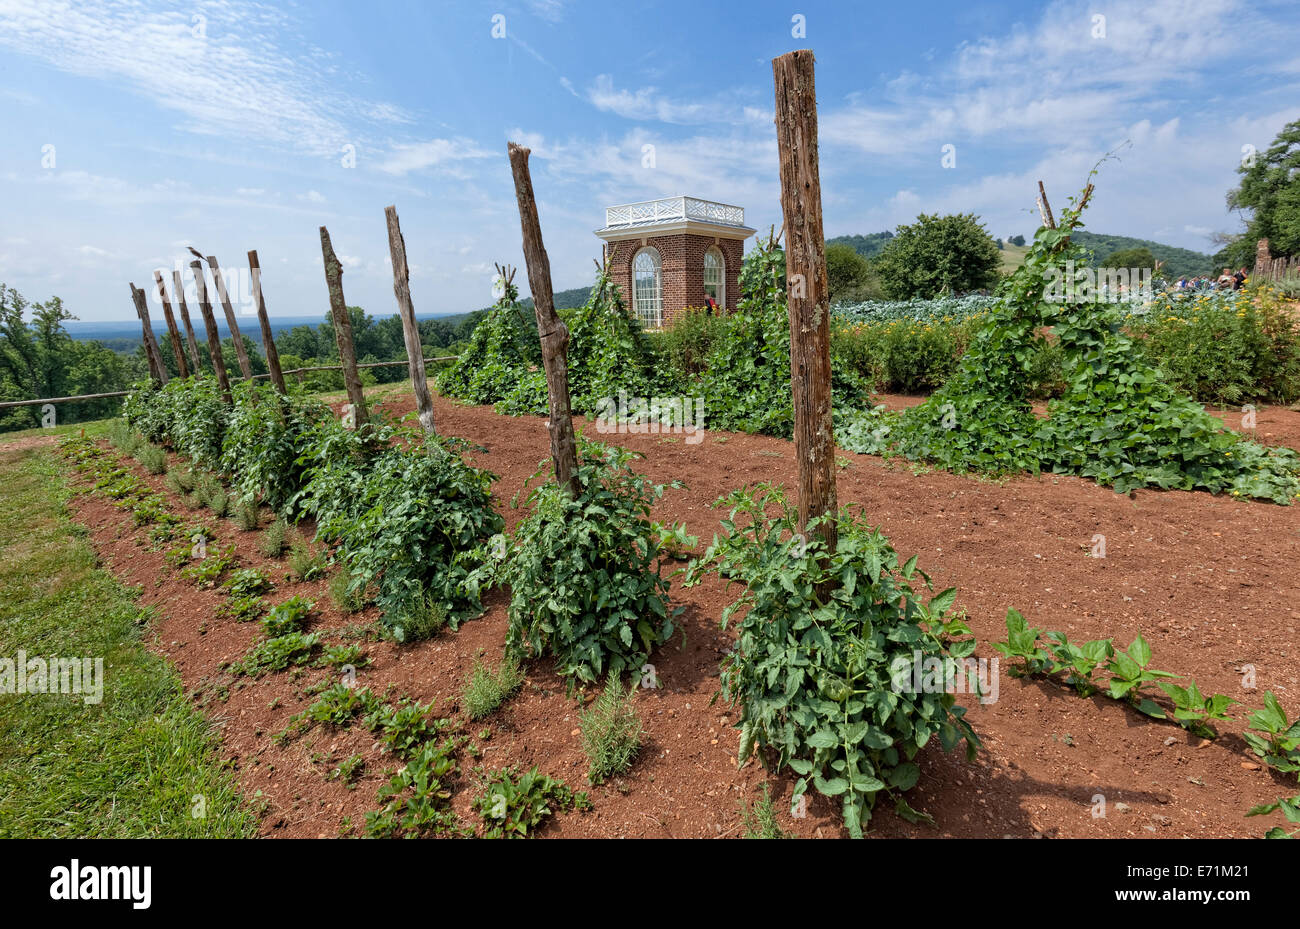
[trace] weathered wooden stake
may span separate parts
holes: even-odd
[[[170,302],[161,273],[155,269],[154,276],[162,304],[171,342],[178,369],[179,376],[183,379],[189,377],[188,365],[185,357],[180,335],[177,327]]]
[[[1039,198],[1038,204],[1044,225],[1049,228],[1056,228],[1055,219],[1048,201],[1043,182],[1038,180]]]
[[[266,308],[260,281],[260,265],[256,250],[250,250],[247,254],[249,264],[252,288],[257,310],[270,377],[277,391],[281,394],[287,394],[286,387]]]
[[[208,255],[206,259],[211,270],[218,297],[221,302],[224,313],[231,335],[240,369],[246,380],[252,380],[252,371],[248,356],[232,305],[216,258]]]
[[[151,368],[151,374],[160,387],[168,383],[169,377],[153,333],[148,311],[146,293],[130,282],[131,293],[134,305],[142,324],[143,338],[146,356]]]
[[[421,340],[410,293],[409,270],[404,242],[395,206],[387,206],[385,212],[394,280],[394,289],[402,323],[410,373],[420,422],[427,435],[436,435],[433,404],[428,385]]]
[[[358,428],[368,422],[368,415],[357,367],[351,324],[344,297],[341,280],[343,269],[333,249],[326,226],[320,226],[320,235],[325,275],[328,289],[335,336],[347,390],[352,407],[354,420]]]
[[[231,393],[229,379],[225,366],[221,346],[221,342],[204,276],[202,262],[196,260],[190,264],[195,279],[200,310],[205,325],[212,364],[222,396],[228,405],[231,401]]]
[[[577,451],[571,411],[567,369],[568,329],[554,310],[549,261],[544,245],[528,164],[530,149],[508,142],[508,151],[520,213],[523,248],[538,329],[548,389],[550,417],[548,421],[551,449],[558,483],[576,498],[581,490],[578,477]]]
[[[800,532],[814,517],[826,517],[816,531],[830,552],[837,550],[837,507],[831,391],[829,293],[824,246],[818,151],[818,122],[814,81],[814,56],[810,50],[799,50],[774,58],[775,110],[786,248],[791,370],[794,417],[794,441],[798,467]]]
[[[181,272],[173,269],[173,283],[180,313],[186,336],[186,342],[195,376],[201,376],[203,372],[200,353],[194,331],[188,311]]]

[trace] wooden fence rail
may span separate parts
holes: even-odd
[[[0,410],[20,407],[98,399],[103,399],[129,396],[130,391],[112,392],[65,397],[0,402]],[[342,370],[342,365],[304,367],[283,371],[284,375],[294,375],[311,372]],[[358,364],[358,369],[404,365],[408,364],[407,360]],[[459,356],[452,355],[424,358],[425,364],[457,360]],[[268,378],[270,374],[254,374],[253,379]]]

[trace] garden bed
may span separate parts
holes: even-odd
[[[1122,644],[1139,632],[1151,643],[1155,666],[1195,678],[1204,691],[1232,695],[1253,709],[1271,689],[1293,717],[1300,708],[1300,578],[1294,568],[1300,509],[1194,493],[1139,490],[1123,496],[1088,480],[1052,475],[993,483],[940,472],[913,473],[910,464],[840,452],[839,502],[862,504],[904,557],[915,552],[939,589],[954,585],[985,657],[993,657],[1007,607],[1020,609],[1033,625],[1066,631],[1072,639],[1114,636]],[[922,778],[908,801],[935,817],[936,827],[909,824],[882,808],[869,833],[880,836],[1258,836],[1272,821],[1244,818],[1248,808],[1293,792],[1293,785],[1265,770],[1240,738],[1242,722],[1223,724],[1217,741],[1205,745],[1174,725],[1152,721],[1103,698],[1081,699],[1055,686],[1010,679],[1003,670],[997,702],[985,707],[962,695],[986,748],[972,764],[929,747],[921,754]],[[181,578],[131,525],[130,516],[93,494],[70,504],[108,566],[160,611],[155,647],[175,663],[187,687],[219,727],[245,796],[265,809],[263,835],[311,836],[357,834],[386,772],[398,766],[360,726],[336,734],[318,728],[282,745],[271,738],[311,701],[301,692],[334,672],[273,673],[240,686],[220,665],[241,656],[258,636],[258,626],[214,616],[224,597]],[[757,800],[762,782],[770,783],[782,827],[803,836],[844,834],[838,805],[810,793],[806,819],[787,814],[793,779],[768,775],[754,763],[737,772],[735,711],[721,702],[709,705],[718,685],[718,663],[732,641],[717,620],[732,594],[713,578],[688,591],[672,585],[684,632],[651,656],[662,688],[638,691],[634,701],[647,729],[646,746],[629,775],[591,790],[592,811],[561,814],[543,836],[711,837],[741,834],[739,802]],[[668,492],[653,515],[663,523],[682,522],[706,544],[722,514],[708,506],[731,489],[763,479],[795,484],[792,443],[767,437],[712,432],[697,446],[677,436],[598,436],[592,423],[579,423],[590,437],[618,442],[647,456],[635,466],[657,482],[682,480],[687,488]],[[546,660],[530,663],[525,689],[485,723],[465,723],[469,736],[491,726],[479,765],[531,767],[585,790],[578,707]],[[498,660],[506,635],[505,595],[494,592],[483,617],[417,645],[366,642],[372,664],[357,679],[379,692],[388,685],[420,701],[437,700],[435,715],[451,714],[475,657]],[[542,418],[512,418],[436,399],[438,430],[487,447],[466,457],[498,475],[492,491],[510,529],[523,515],[507,504],[549,452]],[[331,634],[375,620],[377,610],[346,616],[328,598],[325,581],[286,584],[284,563],[259,556],[253,534],[207,516],[220,546],[235,543],[243,566],[265,568],[278,583],[275,601],[299,593],[318,602],[312,629]],[[1267,442],[1300,436],[1300,413],[1266,407],[1259,412],[1259,437]],[[325,774],[356,752],[367,762],[352,791]],[[451,804],[464,823],[472,822],[473,779],[462,774]],[[184,516],[184,505],[139,467],[136,471]],[[1240,667],[1255,666],[1259,690],[1242,691]],[[1096,534],[1107,536],[1107,558],[1089,557]],[[1107,798],[1107,817],[1092,816],[1097,793]]]

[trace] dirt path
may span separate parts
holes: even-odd
[[[913,474],[908,467],[841,451],[839,500],[863,506],[868,521],[880,524],[904,559],[915,552],[937,587],[955,586],[986,658],[996,654],[986,643],[1004,637],[1003,616],[1014,605],[1035,625],[1066,631],[1072,639],[1113,636],[1124,646],[1139,630],[1150,641],[1155,667],[1193,676],[1205,692],[1223,692],[1254,708],[1273,689],[1292,717],[1300,714],[1300,570],[1300,509],[1182,492],[1138,491],[1132,498],[1075,478],[1048,475],[993,484],[940,472]],[[1295,788],[1259,769],[1231,722],[1217,741],[1204,746],[1177,727],[1140,718],[1106,699],[1083,700],[1056,688],[1012,679],[1003,671],[995,704],[972,706],[969,717],[986,746],[974,764],[929,747],[921,756],[922,778],[909,801],[935,816],[937,827],[912,826],[882,808],[871,825],[881,836],[1258,836],[1269,824],[1243,813]],[[335,835],[344,815],[356,826],[371,808],[385,762],[362,729],[331,737],[318,732],[281,747],[270,740],[306,702],[302,691],[325,673],[280,674],[240,687],[216,666],[241,654],[256,638],[257,626],[213,618],[222,598],[177,579],[157,554],[140,545],[127,517],[96,497],[73,503],[106,561],[163,612],[157,643],[218,720],[247,794],[261,790],[270,807],[262,830],[268,835]],[[735,714],[724,704],[708,705],[718,686],[717,666],[733,637],[718,628],[719,613],[731,598],[716,581],[673,595],[684,606],[685,647],[678,637],[652,657],[663,689],[639,691],[636,700],[647,730],[646,749],[627,780],[593,790],[593,812],[565,815],[544,834],[564,836],[733,836],[739,833],[738,803],[769,781],[785,827],[801,835],[843,835],[836,806],[814,797],[803,820],[785,814],[793,782],[750,765],[737,772]],[[762,480],[795,483],[791,442],[715,432],[694,446],[675,436],[599,436],[589,421],[583,431],[646,454],[638,467],[656,481],[682,480],[687,489],[667,492],[654,516],[682,523],[707,543],[721,515],[708,505],[728,490]],[[525,764],[582,787],[585,761],[577,732],[577,705],[544,663],[535,663],[524,692],[491,721],[493,731],[481,764]],[[379,689],[390,683],[449,712],[476,655],[499,656],[505,636],[505,596],[496,593],[485,616],[430,642],[399,648],[386,642],[368,645],[374,662],[360,680]],[[470,457],[499,476],[493,488],[510,527],[522,516],[508,503],[549,452],[541,418],[511,418],[437,399],[438,429],[486,447]],[[335,630],[373,618],[341,616],[317,584],[282,584],[272,600],[305,591],[323,604],[319,628]],[[355,791],[324,778],[329,769],[355,751],[367,756],[367,771]],[[1259,413],[1259,431],[1300,438],[1300,414],[1268,407]],[[263,566],[250,537],[223,524],[220,542],[236,541],[244,564]],[[452,803],[467,821],[474,784],[466,778]],[[1259,690],[1243,690],[1241,667],[1254,665]],[[1090,557],[1098,535],[1105,536],[1106,558]],[[1093,816],[1097,794],[1106,799],[1107,816]]]

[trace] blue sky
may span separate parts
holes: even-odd
[[[887,230],[924,212],[976,212],[994,235],[1033,234],[1035,181],[1042,178],[1055,204],[1077,191],[1099,156],[1131,143],[1101,174],[1088,228],[1214,251],[1210,233],[1238,227],[1223,205],[1245,144],[1264,149],[1284,123],[1300,117],[1300,11],[1295,3],[1171,0],[1026,3],[591,3],[544,0],[481,3],[351,2],[261,4],[238,0],[186,3],[0,1],[0,279],[36,301],[57,293],[82,320],[131,318],[128,281],[148,287],[154,270],[187,261],[189,243],[237,270],[249,248],[258,249],[271,314],[320,316],[328,309],[317,227],[326,224],[345,266],[345,296],[377,316],[395,312],[382,209],[397,204],[407,244],[417,313],[459,312],[491,303],[492,262],[522,263],[518,220],[505,148],[508,139],[531,145],[534,182],[556,289],[590,283],[604,206],[681,193],[739,204],[757,229],[780,221],[770,59],[793,48],[812,48],[816,57],[826,236]],[[943,146],[955,146],[956,166],[943,168]]]

